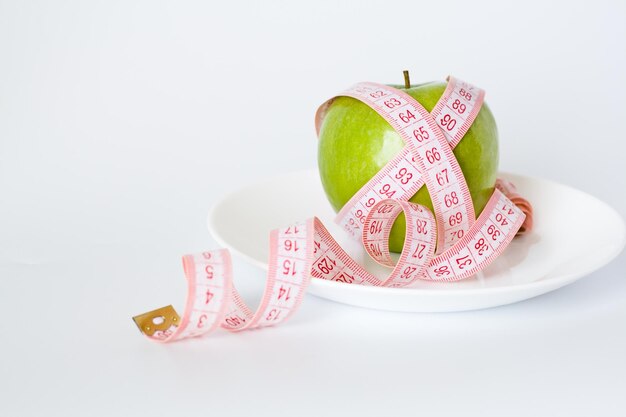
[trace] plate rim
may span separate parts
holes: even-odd
[[[547,280],[540,279],[535,281],[504,286],[477,288],[402,288],[356,285],[353,285],[311,277],[311,285],[320,286],[327,288],[341,288],[353,291],[372,292],[384,292],[388,295],[402,294],[407,295],[434,296],[438,297],[483,294],[535,289],[543,287],[559,287],[583,277],[607,265],[621,253],[626,245],[626,223],[620,214],[607,203],[588,193],[568,185],[535,176],[518,174],[506,171],[499,171],[498,176],[518,177],[538,181],[565,188],[569,190],[583,195],[594,200],[613,213],[620,221],[620,241],[613,251],[609,252],[598,261],[587,268]],[[212,238],[221,246],[227,248],[243,260],[266,271],[267,264],[259,261],[235,248],[222,239],[219,233],[216,233],[215,221],[213,221],[221,203],[225,201],[230,197],[246,189],[257,187],[265,183],[280,179],[288,175],[309,175],[315,173],[316,169],[304,169],[270,176],[232,191],[225,194],[215,203],[210,208],[207,217],[207,228]],[[454,282],[448,284],[454,285]]]

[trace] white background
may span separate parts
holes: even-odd
[[[216,247],[205,226],[207,209],[227,191],[259,179],[317,165],[313,118],[316,105],[354,82],[366,80],[400,84],[403,69],[410,69],[414,83],[455,75],[484,87],[501,132],[501,169],[551,179],[582,189],[608,202],[626,217],[626,172],[623,124],[626,112],[626,6],[623,1],[505,2],[472,1],[342,2],[188,2],[74,1],[38,2],[0,1],[0,416],[43,416],[371,415],[590,416],[624,415],[626,408],[626,256],[622,255],[610,265],[569,287],[522,303],[489,310],[449,314],[400,314],[352,308],[308,296],[299,315],[283,327],[241,334],[220,333],[206,339],[161,346],[141,338],[129,317],[160,305],[183,303],[184,283],[179,255]],[[237,261],[238,284],[250,293],[259,288],[265,274]]]

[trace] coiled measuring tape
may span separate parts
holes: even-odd
[[[449,76],[447,87],[431,114],[409,95],[392,87],[371,83],[359,83],[341,94],[362,101],[383,117],[405,141],[405,148],[364,186],[338,213],[336,220],[351,237],[361,239],[366,251],[378,263],[391,269],[388,278],[381,280],[363,268],[346,253],[317,218],[272,231],[270,235],[269,266],[264,294],[257,310],[253,312],[243,301],[233,284],[231,259],[228,250],[222,249],[182,257],[188,287],[187,301],[181,318],[170,305],[133,318],[140,330],[152,340],[166,342],[205,335],[219,328],[235,331],[275,325],[290,318],[300,305],[311,277],[341,282],[347,285],[364,285],[390,287],[409,287],[419,279],[438,281],[456,281],[472,276],[490,264],[507,246],[516,234],[532,228],[532,206],[516,192],[513,184],[498,179],[494,192],[477,220],[465,178],[452,151],[470,127],[484,102],[484,90]],[[392,260],[388,244],[391,227],[400,213],[406,216],[406,238],[398,262]],[[408,201],[424,183],[433,201],[434,215],[426,208]],[[322,105],[316,115],[316,127],[319,135],[319,128],[332,99]]]

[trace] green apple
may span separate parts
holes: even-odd
[[[350,198],[390,161],[404,146],[404,142],[391,126],[378,114],[365,104],[353,98],[342,96],[335,99],[328,109],[320,126],[318,150],[318,164],[323,188],[334,210],[339,211]],[[493,116],[487,105],[483,105],[471,127],[453,151],[463,172],[472,197],[476,215],[480,214],[493,192],[497,173],[499,155],[497,127]],[[408,87],[392,86],[405,91],[430,112],[434,107],[446,88],[446,83],[432,82]],[[396,221],[392,229],[390,239],[390,251],[401,252],[405,236],[405,220],[402,214]],[[409,201],[434,209],[427,189],[424,185]]]

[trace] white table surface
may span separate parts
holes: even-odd
[[[500,128],[502,169],[552,179],[581,189],[603,199],[626,217],[626,170],[623,125],[626,108],[626,5],[618,1],[595,1],[592,7],[574,2],[527,2],[514,6],[498,2],[385,2],[385,6],[364,2],[233,2],[44,2],[0,1],[0,378],[0,416],[269,416],[284,415],[617,416],[626,413],[626,255],[569,287],[517,304],[488,310],[449,314],[402,314],[354,308],[307,296],[300,312],[286,326],[239,334],[219,333],[205,339],[162,346],[143,339],[130,319],[132,315],[169,303],[181,306],[185,294],[180,255],[217,247],[205,228],[206,211],[228,190],[268,176],[315,166],[314,110],[323,100],[356,81],[401,82],[401,70],[409,68],[415,82],[444,78],[449,72],[484,87]],[[251,298],[258,296],[264,273],[236,260],[237,285]]]

